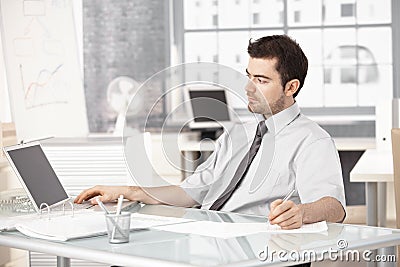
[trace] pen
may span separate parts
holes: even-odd
[[[296,190],[294,189],[288,193],[284,198],[282,203],[287,201],[293,194]]]
[[[101,200],[97,197],[95,199],[100,208],[107,214],[111,214],[110,213],[105,206]]]
[[[285,202],[293,195],[296,190],[294,189],[288,193],[283,199],[282,203],[281,204]],[[267,222],[270,221],[268,217],[267,219]],[[270,214],[269,216],[271,216]]]
[[[122,205],[124,197],[123,195],[120,195],[118,199],[117,208],[116,214],[119,215],[121,214]]]

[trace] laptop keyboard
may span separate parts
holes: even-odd
[[[94,205],[89,202],[88,203],[84,203],[80,204],[76,203],[73,203],[74,209],[88,209],[94,206]]]
[[[87,203],[77,204],[79,203],[73,203],[72,202],[74,211],[79,210],[88,209],[94,206],[94,205],[89,202],[85,202]],[[62,204],[51,208],[51,211],[62,211],[63,209],[63,204]],[[65,203],[64,207],[66,211],[71,210],[71,205],[69,203]],[[45,208],[44,211],[46,210]]]

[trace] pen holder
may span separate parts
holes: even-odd
[[[106,216],[107,231],[109,242],[110,243],[125,243],[129,242],[130,224],[131,217],[131,213],[127,212],[123,212],[120,214],[112,213],[104,215]]]

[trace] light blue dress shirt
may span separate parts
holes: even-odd
[[[229,211],[266,216],[269,212],[270,202],[283,197],[295,188],[297,190],[290,199],[296,203],[308,203],[316,201],[323,197],[328,196],[335,198],[345,207],[344,189],[340,161],[334,142],[328,133],[317,124],[301,114],[298,106],[296,102],[293,105],[265,120],[268,130],[264,137],[260,148],[240,186],[222,208],[223,211]],[[258,122],[256,121],[235,124],[230,130],[224,132],[216,143],[216,147],[212,155],[190,176],[180,185],[188,195],[201,205],[203,209],[208,209],[228,186],[239,164],[249,149],[253,140]]]

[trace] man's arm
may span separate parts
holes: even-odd
[[[336,199],[332,197],[324,197],[319,200],[315,202],[311,203],[300,204],[301,208],[303,212],[303,224],[312,223],[324,220],[328,222],[343,222],[346,214],[344,209],[340,202]]]
[[[277,224],[283,229],[295,229],[300,227],[304,224],[313,223],[321,221],[336,222],[343,222],[345,215],[345,210],[339,201],[332,197],[324,197],[314,202],[296,205],[293,201],[283,201],[281,198],[271,203],[270,212],[268,218],[271,224]]]
[[[154,187],[122,186],[96,186],[89,189],[85,190],[78,195],[74,201],[77,203],[82,203],[83,201],[92,199],[91,202],[96,205],[96,201],[92,198],[99,196],[100,200],[104,202],[109,202],[117,199],[122,194],[127,199],[134,201],[139,201],[148,204],[164,204],[185,207],[191,207],[198,204],[179,186],[171,185],[172,186]]]

